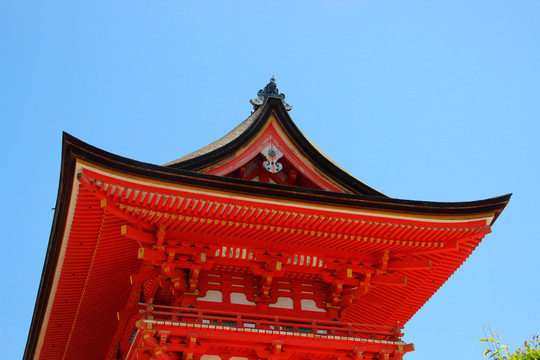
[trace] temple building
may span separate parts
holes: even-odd
[[[485,236],[510,199],[508,195],[477,201],[448,203],[394,199],[381,193],[341,169],[320,151],[294,124],[288,113],[291,108],[272,80],[252,101],[253,113],[223,138],[191,154],[164,165],[153,165],[114,155],[64,133],[59,191],[51,234],[24,359],[110,359],[167,360],[316,359],[321,360],[400,359],[414,347],[401,339],[403,327],[469,256]]]

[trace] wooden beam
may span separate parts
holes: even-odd
[[[152,245],[156,243],[156,238],[153,234],[138,230],[131,226],[127,225],[122,225],[121,228],[121,234],[124,236],[134,240],[140,243],[142,243]]]
[[[134,315],[139,313],[140,309],[139,306],[134,306],[117,312],[117,318],[119,321],[125,319],[126,319]]]
[[[164,261],[168,258],[167,257],[163,251],[154,250],[145,248],[139,248],[138,254],[138,258],[143,260],[160,261]]]
[[[389,271],[412,270],[428,270],[432,268],[431,260],[425,259],[427,260],[394,260],[389,263],[387,270]]]
[[[316,256],[330,262],[340,258],[346,259],[353,263],[360,263],[377,264],[380,258],[370,253],[362,253],[354,251],[334,249],[328,250],[328,249],[296,244],[292,245],[284,245],[283,243],[266,241],[250,238],[235,238],[233,242],[224,236],[218,235],[214,235],[210,233],[206,234],[183,233],[178,235],[170,234],[168,238],[179,241],[190,241],[194,243],[200,243],[204,246],[210,246],[218,243],[228,247],[244,247],[248,249],[264,248],[267,251],[272,251],[283,252],[284,246],[288,246],[286,251],[291,252],[294,248],[294,253],[305,255]]]
[[[159,270],[146,271],[140,272],[136,274],[130,276],[130,280],[132,285],[137,283],[141,283],[158,275],[162,272],[158,269]]]

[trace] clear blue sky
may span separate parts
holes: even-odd
[[[392,197],[417,200],[466,201],[514,193],[511,202],[476,252],[412,319],[405,327],[406,340],[415,343],[417,350],[405,357],[409,360],[481,359],[484,348],[478,341],[487,322],[502,335],[503,341],[514,348],[540,330],[539,270],[540,240],[538,221],[540,186],[540,1],[531,1],[258,1],[157,2],[127,1],[2,1],[0,5],[0,31],[1,213],[2,225],[0,275],[2,322],[0,329],[0,359],[20,359],[25,346],[48,241],[56,199],[61,155],[61,131],[66,131],[95,146],[137,160],[161,164],[198,149],[225,134],[250,114],[250,100],[275,74],[280,91],[286,94],[294,122],[332,159],[367,184]]]

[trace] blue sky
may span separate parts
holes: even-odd
[[[419,200],[452,201],[476,200],[514,192],[511,202],[476,252],[411,320],[405,327],[406,340],[416,344],[416,351],[406,356],[406,360],[482,358],[484,346],[477,342],[486,323],[501,334],[503,342],[515,349],[539,330],[540,314],[538,297],[540,240],[537,217],[540,198],[540,116],[540,1],[275,1],[268,3],[248,1],[219,2],[65,1],[5,1],[0,4],[0,132],[2,203],[0,211],[4,232],[0,243],[4,261],[0,261],[0,305],[5,314],[0,331],[0,358],[14,359],[22,357],[39,284],[57,194],[62,130],[109,152],[160,165],[197,149],[224,135],[250,114],[249,102],[274,74],[279,88],[293,107],[290,115],[303,132],[339,165],[372,187],[392,197]]]

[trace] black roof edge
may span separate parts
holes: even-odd
[[[322,170],[331,176],[331,178],[345,188],[357,193],[381,197],[387,197],[387,196],[362,182],[341,169],[330,161],[324,156],[312,144],[299,129],[293,121],[280,98],[274,97],[268,97],[262,106],[263,108],[256,120],[240,135],[230,142],[205,154],[181,162],[168,165],[168,167],[196,171],[218,162],[233,153],[255,136],[264,125],[274,110],[285,129],[297,143],[298,147],[304,151],[308,158]]]
[[[439,202],[398,199],[370,195],[352,194],[258,182],[247,180],[212,175],[181,169],[141,162],[111,153],[88,144],[64,132],[64,147],[68,147],[75,157],[89,161],[114,170],[127,172],[148,178],[157,178],[161,180],[186,184],[212,189],[228,190],[232,193],[258,195],[269,198],[284,198],[314,203],[342,205],[368,209],[415,213],[456,215],[502,210],[508,202],[512,194],[504,195],[482,200],[459,202]]]
[[[69,139],[74,137],[64,132],[63,138],[61,168],[59,182],[58,193],[50,236],[45,258],[39,287],[24,354],[22,359],[29,360],[34,358],[37,344],[43,323],[43,320],[48,302],[60,251],[68,212],[72,189],[75,166],[74,168],[75,161],[72,157],[69,151]]]

